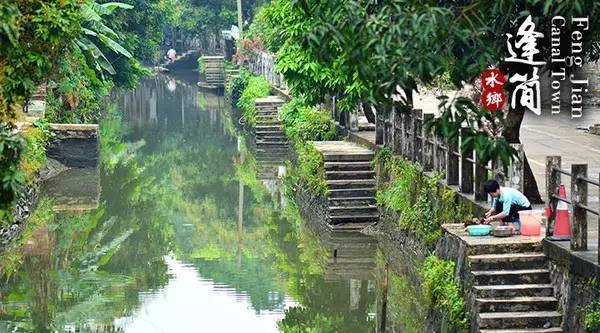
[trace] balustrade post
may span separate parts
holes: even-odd
[[[473,193],[473,151],[469,151],[461,154],[461,175],[460,190],[462,193],[469,194]],[[461,129],[461,141],[462,143],[464,130]]]
[[[458,138],[452,141],[447,139],[446,172],[447,174],[446,179],[447,185],[459,185],[459,157],[455,153],[459,153],[459,145]]]
[[[435,163],[434,158],[434,145],[429,142],[432,137],[427,129],[426,124],[434,118],[434,114],[423,114],[423,120],[421,126],[421,131],[420,131],[422,138],[422,162],[424,171],[430,171],[434,170]]]
[[[551,214],[547,217],[546,236],[553,236],[554,226],[555,212],[557,204],[557,200],[553,198],[553,195],[558,193],[559,188],[561,183],[561,173],[556,171],[555,172],[555,168],[560,169],[561,167],[561,156],[546,156],[546,196],[548,199],[548,205],[551,210]]]
[[[418,162],[422,164],[422,155],[423,143],[422,138],[418,138],[422,135],[422,118],[423,112],[419,109],[412,109],[412,116],[411,123],[412,143],[410,151],[409,149],[410,160],[414,162]]]
[[[487,179],[487,170],[482,162],[477,158],[475,158],[475,200],[487,201],[487,195],[484,189],[484,184]]]
[[[583,177],[587,177],[588,164],[571,164],[571,198],[573,214],[572,225],[571,250],[578,251],[587,251],[587,211],[583,208],[579,206],[580,204],[587,205],[588,186],[587,182],[581,179]]]

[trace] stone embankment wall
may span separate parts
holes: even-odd
[[[46,151],[48,162],[38,173],[38,179],[24,189],[21,193],[13,211],[12,223],[8,226],[0,229],[0,253],[2,253],[8,244],[14,240],[21,233],[37,202],[39,186],[45,180],[52,177],[69,168],[80,168],[84,167],[97,166],[99,157],[98,138],[98,125],[61,124],[53,124],[51,130],[56,136],[49,140]]]

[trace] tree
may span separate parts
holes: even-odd
[[[0,122],[13,124],[19,111],[24,105],[25,101],[32,92],[47,76],[50,70],[71,42],[75,38],[81,33],[81,2],[76,0],[67,0],[58,2],[18,0],[0,3]]]
[[[365,98],[383,114],[394,108],[401,112],[411,109],[413,92],[445,75],[456,88],[461,89],[467,83],[472,83],[490,64],[508,70],[503,60],[507,55],[505,33],[513,31],[512,21],[531,14],[540,30],[549,31],[551,17],[558,15],[568,17],[582,15],[594,17],[600,12],[599,3],[587,0],[572,0],[558,3],[550,0],[502,1],[479,0],[473,1],[441,1],[393,0],[378,2],[362,0],[348,0],[339,2],[302,0],[291,2],[274,0],[267,9],[268,21],[276,34],[269,30],[267,37],[275,36],[273,45],[282,45],[277,53],[279,70],[283,73],[293,93],[311,96],[314,102],[320,102],[328,95],[341,94],[344,109],[353,109]],[[484,151],[498,149],[504,160],[514,158],[506,143],[518,143],[519,129],[525,111],[517,107],[506,115],[498,113],[489,118],[492,123],[500,122],[504,129],[503,135],[506,142],[500,142],[494,136],[486,135],[478,122],[472,122],[471,132],[476,140],[468,140],[466,145],[473,145],[482,156],[494,156]],[[598,60],[599,49],[600,20],[590,20],[590,32],[584,36],[583,49],[587,60]],[[539,201],[539,194],[529,166],[526,160],[526,194],[535,201]],[[475,117],[480,110],[475,101],[462,100],[462,111],[468,113],[461,117]],[[460,126],[456,126],[461,118],[445,117],[446,124],[455,124],[442,130],[448,135],[455,137]],[[539,47],[543,58],[548,59],[550,52],[550,39],[545,39]],[[515,86],[508,86],[509,94]],[[458,110],[452,107],[445,110]]]

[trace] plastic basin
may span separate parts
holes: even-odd
[[[489,225],[471,225],[467,227],[467,228],[469,235],[474,236],[485,236],[489,234],[491,230],[491,226]]]

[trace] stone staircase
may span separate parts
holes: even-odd
[[[485,333],[557,333],[562,332],[561,326],[562,314],[558,311],[558,300],[553,296],[554,292],[550,277],[546,256],[541,252],[539,247],[527,244],[516,248],[499,248],[481,247],[468,257],[468,261],[470,268],[470,277],[473,282],[474,302],[476,314],[476,327],[478,332]],[[517,252],[515,253],[497,253],[499,252]]]
[[[374,156],[373,152],[354,143],[343,141],[325,141],[321,142],[315,142],[315,146],[323,155],[328,187],[328,223],[338,229],[357,229],[376,222],[379,218],[379,214],[375,200],[375,175],[371,165]]]
[[[256,119],[255,135],[256,143],[256,155],[257,165],[259,166],[258,175],[259,179],[272,179],[277,178],[278,170],[278,166],[283,164],[288,156],[288,140],[283,130],[281,122],[278,118],[278,109],[283,105],[284,101],[276,96],[271,96],[264,98],[259,98],[255,100],[257,114]]]
[[[225,83],[224,61],[225,61],[223,56],[203,56],[205,67],[205,80],[207,85],[217,87],[223,87]]]

